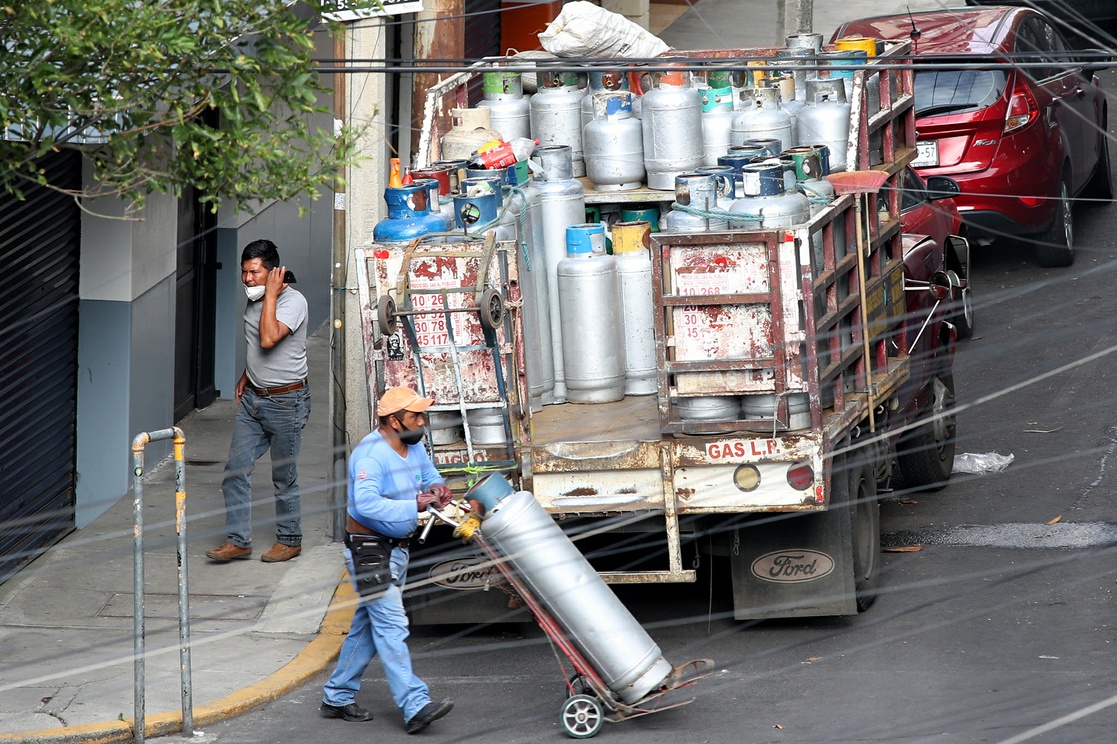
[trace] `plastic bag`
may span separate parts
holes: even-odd
[[[655,57],[671,49],[666,43],[624,16],[605,9],[584,0],[578,0],[565,5],[557,16],[538,37],[545,51],[561,57],[602,57],[647,58]]]
[[[1003,472],[1014,460],[1014,454],[1002,455],[995,453],[988,453],[982,454],[964,453],[955,457],[952,472],[968,474],[983,474]]]

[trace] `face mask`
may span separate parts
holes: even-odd
[[[404,445],[413,445],[419,443],[423,438],[426,432],[426,426],[422,426],[412,429],[404,428],[402,432],[397,432],[397,436]],[[400,425],[403,426],[402,421],[400,421]]]
[[[249,300],[254,302],[260,300],[264,295],[267,288],[263,286],[252,286],[244,285],[245,292]]]

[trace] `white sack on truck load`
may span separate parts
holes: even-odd
[[[597,57],[652,58],[669,51],[670,47],[660,39],[624,16],[605,9],[584,0],[579,0],[565,5],[557,16],[538,37],[545,50],[561,57]]]

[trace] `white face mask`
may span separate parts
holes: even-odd
[[[263,286],[252,286],[244,285],[245,292],[249,300],[254,302],[260,300],[264,295],[267,288]]]

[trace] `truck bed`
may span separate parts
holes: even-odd
[[[658,442],[661,438],[657,395],[627,396],[623,400],[613,403],[585,405],[569,403],[544,406],[541,412],[532,416],[532,444],[538,446],[568,442],[610,442],[633,441]]]

